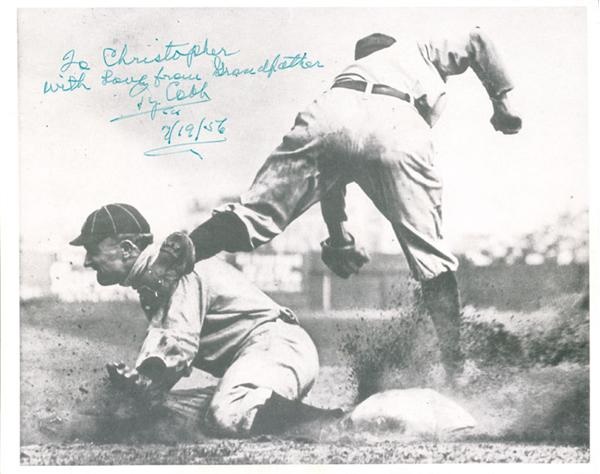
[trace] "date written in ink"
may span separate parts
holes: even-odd
[[[177,142],[181,139],[193,142],[199,142],[206,138],[222,135],[226,134],[226,124],[227,118],[217,119],[210,119],[203,117],[196,122],[185,122],[178,119],[171,124],[164,125],[160,128],[163,135],[163,140],[169,145]]]

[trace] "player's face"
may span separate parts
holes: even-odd
[[[86,253],[84,267],[91,268],[96,271],[98,284],[105,286],[122,283],[129,274],[130,265],[127,265],[123,257],[123,251],[118,240],[108,237],[98,243],[88,244],[85,245]]]

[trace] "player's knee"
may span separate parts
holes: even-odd
[[[250,433],[257,407],[262,406],[267,399],[271,396],[272,390],[248,384],[243,384],[234,387],[228,390],[217,391],[210,403],[206,415],[207,428],[216,435],[231,437],[242,437],[246,436]]]

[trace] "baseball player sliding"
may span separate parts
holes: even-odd
[[[237,436],[277,432],[296,423],[320,419],[336,419],[343,415],[342,410],[326,410],[304,404],[300,401],[311,389],[319,369],[318,355],[314,343],[289,309],[280,306],[252,284],[238,271],[218,258],[196,263],[191,272],[181,278],[167,305],[154,312],[146,310],[149,326],[133,370],[122,364],[109,364],[107,368],[112,382],[132,392],[149,409],[160,404],[169,390],[195,367],[220,378],[207,412],[205,428],[219,435]],[[143,275],[156,257],[159,249],[151,244],[153,239],[148,222],[134,207],[126,204],[109,204],[91,213],[83,225],[81,233],[71,244],[86,247],[85,266],[96,271],[98,283],[102,285],[121,285],[137,288]]]
[[[463,370],[465,361],[459,345],[461,308],[456,278],[457,260],[446,246],[441,233],[442,182],[438,173],[431,132],[444,107],[446,79],[471,69],[485,88],[493,106],[491,125],[504,134],[515,134],[521,129],[521,119],[511,108],[508,97],[513,85],[493,42],[481,29],[475,28],[456,37],[421,41],[398,39],[382,34],[372,34],[356,44],[355,61],[334,79],[332,86],[297,116],[293,127],[259,170],[249,190],[242,195],[239,203],[232,203],[214,211],[213,216],[189,234],[174,233],[164,242],[158,257],[139,278],[141,297],[150,308],[162,304],[175,289],[178,279],[192,270],[194,262],[208,258],[223,250],[231,252],[250,251],[271,240],[312,205],[320,201],[329,236],[322,244],[322,260],[333,272],[344,278],[356,273],[369,259],[345,226],[345,186],[351,182],[357,183],[392,225],[413,275],[422,285],[423,298],[438,333],[443,363],[450,380],[456,380]]]

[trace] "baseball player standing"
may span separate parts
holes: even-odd
[[[146,311],[149,326],[133,370],[122,364],[109,364],[107,368],[112,382],[136,392],[139,398],[150,406],[157,405],[182,376],[188,376],[194,366],[220,378],[207,412],[206,428],[219,435],[238,436],[279,431],[295,423],[321,419],[335,419],[344,414],[339,410],[326,410],[304,404],[300,401],[311,389],[319,369],[318,355],[313,341],[300,325],[291,310],[280,306],[246,279],[240,272],[217,258],[197,263],[191,272],[180,278],[167,305],[154,312]],[[148,221],[134,207],[126,204],[109,204],[93,212],[86,220],[79,236],[70,244],[85,247],[86,253],[84,266],[96,270],[98,283],[105,285],[117,284],[137,288],[140,277],[152,263],[159,249],[153,245]]]
[[[459,262],[446,246],[441,233],[442,182],[438,173],[431,132],[444,107],[447,78],[471,69],[485,88],[493,106],[491,125],[504,134],[518,133],[522,120],[511,108],[507,96],[513,85],[493,42],[481,29],[476,28],[456,37],[421,41],[396,39],[382,34],[374,34],[360,40],[356,46],[355,61],[334,79],[333,85],[297,116],[293,127],[259,170],[249,190],[241,196],[239,203],[232,203],[214,211],[213,216],[188,235],[175,233],[164,242],[158,259],[141,278],[148,290],[142,295],[149,306],[156,305],[167,298],[179,277],[190,270],[194,261],[207,258],[221,251],[250,251],[274,238],[313,204],[320,201],[329,236],[322,244],[322,260],[334,272],[345,279],[358,271],[369,259],[345,227],[345,186],[351,182],[357,183],[392,225],[415,279],[421,282],[423,297],[438,334],[443,362],[450,380],[455,380],[465,366],[460,347],[460,302],[455,273]]]

